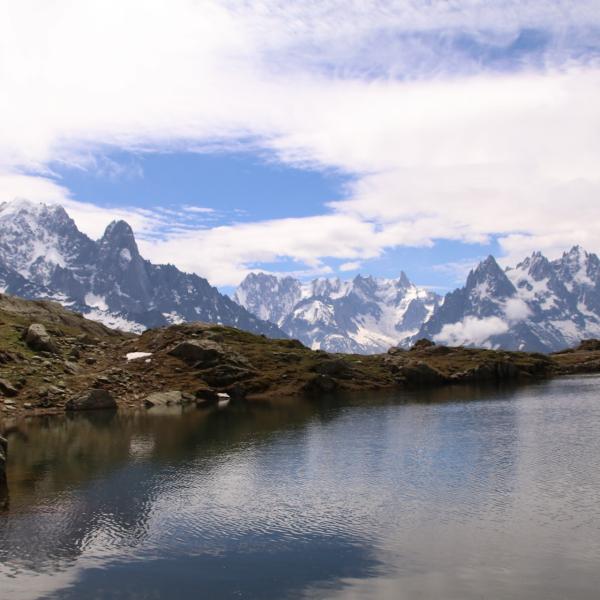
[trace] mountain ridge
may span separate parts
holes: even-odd
[[[234,299],[251,312],[275,323],[290,336],[298,339],[311,348],[334,352],[373,353],[385,351],[400,339],[416,334],[422,322],[432,311],[439,299],[437,295],[411,283],[405,273],[401,272],[398,278],[388,279],[359,275],[350,280],[319,278],[306,283],[288,276],[279,277],[265,273],[251,273],[242,282],[234,294]]]
[[[471,271],[464,286],[446,294],[444,300],[428,321],[419,330],[417,337],[426,337],[440,343],[532,351],[551,352],[575,345],[583,339],[597,337],[600,333],[600,261],[595,254],[586,252],[581,246],[574,246],[552,262],[538,251],[527,257],[514,267],[501,268],[492,255]]]
[[[100,240],[94,241],[81,232],[62,206],[23,201],[0,204],[0,291],[28,298],[45,298],[58,301],[68,308],[81,312],[90,318],[127,331],[140,332],[147,328],[189,321],[201,321],[224,324],[273,337],[287,337],[276,325],[259,319],[211,286],[206,279],[180,271],[173,265],[155,265],[141,256],[132,228],[123,220],[111,221]]]
[[[285,332],[311,347],[336,352],[370,353],[383,351],[386,344],[408,348],[421,337],[452,346],[495,348],[549,353],[577,345],[582,339],[600,337],[600,258],[575,245],[552,262],[537,250],[513,267],[502,268],[491,254],[469,272],[464,286],[449,292],[442,298],[434,294],[426,296],[426,290],[413,285],[403,271],[397,279],[380,279],[359,274],[352,280],[318,279],[305,283],[288,276],[280,277],[264,273],[250,273],[235,292],[234,299],[255,314],[277,323]],[[395,298],[377,296],[377,292],[391,284],[400,294]],[[413,299],[421,298],[421,302],[399,305],[408,290],[420,290]],[[390,313],[397,319],[390,328]],[[388,322],[381,324],[385,312]]]

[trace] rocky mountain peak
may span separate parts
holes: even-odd
[[[550,277],[552,274],[552,267],[550,262],[541,252],[537,251],[518,264],[515,269],[522,271],[530,275],[534,280],[538,281],[544,278]],[[513,269],[507,269],[508,272]]]
[[[445,300],[420,330],[418,336],[425,337],[444,343],[459,343],[476,346],[499,347],[507,349],[550,352],[576,345],[582,339],[600,336],[600,259],[576,245],[555,261],[549,261],[541,252],[535,252],[516,266],[502,273],[495,260],[490,257],[484,261],[470,274],[465,287],[447,294]]]
[[[120,250],[126,248],[137,255],[139,253],[133,230],[127,222],[122,220],[117,220],[111,222],[106,228],[104,233],[99,243],[101,247],[108,247]]]
[[[74,222],[62,207],[22,201],[0,204],[0,289],[28,298],[50,298],[66,304],[71,308],[113,327],[132,331],[186,321],[202,321],[229,325],[275,337],[286,337],[274,324],[260,320],[210,286],[206,280],[194,274],[183,273],[173,266],[155,265],[141,258],[132,228],[124,221],[114,221],[109,224],[100,240],[94,241],[78,230]]]
[[[506,297],[514,293],[514,287],[507,277],[504,271],[499,265],[493,256],[489,255],[485,260],[480,263],[476,268],[469,273],[466,284],[466,288],[469,292],[474,293],[482,298],[492,295],[500,297]]]
[[[398,276],[397,283],[397,287],[402,288],[407,288],[411,286],[412,284],[404,271],[400,271],[399,278]]]
[[[132,229],[128,223],[122,220],[110,222],[99,242],[99,260],[114,267],[118,267],[121,271],[131,271],[132,268],[138,271],[136,279],[144,276],[141,264],[143,260],[140,255],[136,240]]]
[[[595,281],[600,275],[600,262],[598,258],[595,254],[586,252],[582,247],[577,245],[572,247],[568,252],[563,253],[560,259],[553,262],[554,268],[558,276],[562,278],[567,286],[571,289],[574,287],[582,288],[595,286]]]
[[[321,278],[305,283],[289,277],[282,278],[247,276],[237,289],[233,298],[257,316],[276,322],[288,335],[299,339],[308,346],[330,351],[368,353],[383,351],[396,344],[405,336],[416,332],[439,300],[438,296],[412,285],[404,273],[400,273],[400,277],[396,279],[381,279],[368,275],[357,275],[351,280],[344,281],[339,278]]]

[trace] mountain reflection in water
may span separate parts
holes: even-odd
[[[520,389],[443,388],[401,397],[379,394],[301,402],[231,406],[223,410],[179,410],[68,416],[3,424],[10,441],[9,469],[10,505],[0,516],[0,598],[230,598],[349,597],[386,598],[596,598],[600,583],[600,435],[600,403],[596,392],[599,378],[562,379]]]

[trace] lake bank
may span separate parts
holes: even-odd
[[[140,337],[109,329],[49,302],[33,302],[0,295],[1,344],[0,375],[1,414],[6,419],[30,415],[55,414],[71,409],[108,407],[130,409],[177,403],[208,404],[218,402],[221,393],[236,401],[274,400],[291,397],[300,398],[340,392],[395,389],[479,383],[525,382],[566,374],[600,371],[600,345],[592,340],[575,350],[551,355],[493,350],[444,347],[422,340],[409,350],[394,348],[384,355],[343,355],[310,350],[295,340],[273,340],[224,326],[193,323],[146,331]]]

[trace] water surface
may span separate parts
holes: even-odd
[[[0,515],[0,599],[157,598],[269,598],[512,599],[598,599],[600,581],[600,377],[560,379],[526,388],[485,390],[454,388],[409,395],[363,395],[317,402],[283,402],[276,405],[230,406],[223,410],[89,415],[23,421],[10,433],[10,508]]]

